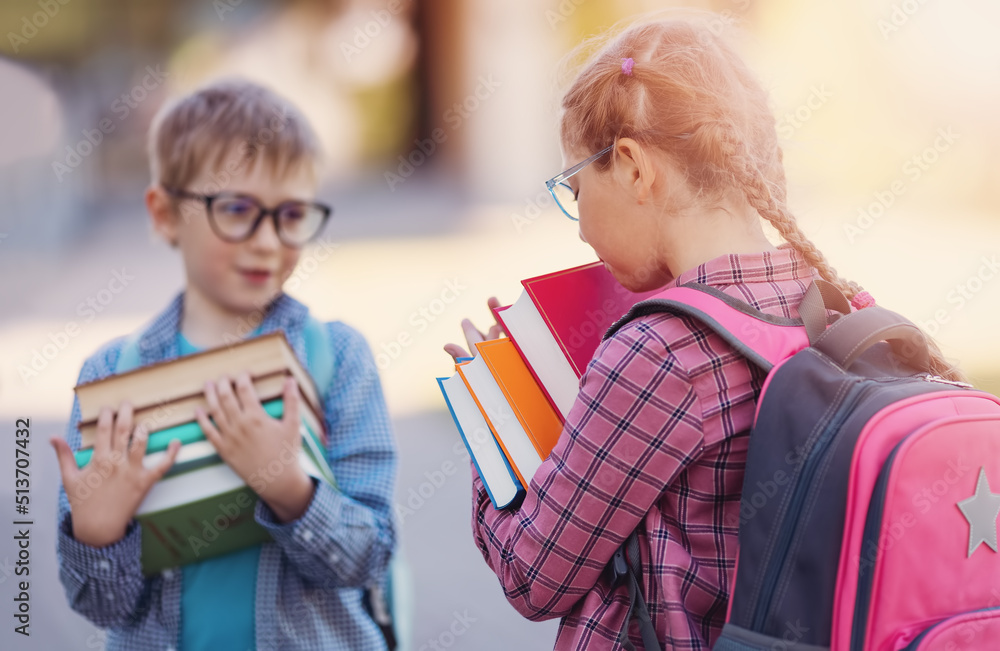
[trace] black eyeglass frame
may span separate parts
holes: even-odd
[[[250,239],[266,217],[271,216],[277,236],[283,245],[293,248],[299,248],[315,238],[321,233],[333,211],[332,207],[322,203],[296,200],[285,201],[272,208],[267,208],[255,196],[239,193],[228,193],[224,192],[210,195],[198,194],[186,190],[162,186],[164,190],[169,195],[181,199],[192,199],[204,202],[209,224],[215,234],[222,240],[232,243],[238,243]],[[212,204],[220,198],[232,198],[248,200],[259,212],[245,236],[235,238],[222,232],[213,218]],[[321,210],[323,214],[322,219],[313,234],[301,242],[288,242],[283,235],[284,231],[279,220],[279,212],[290,205],[299,206],[303,205]]]

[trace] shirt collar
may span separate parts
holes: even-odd
[[[184,290],[178,292],[165,309],[157,315],[143,331],[138,340],[141,364],[145,365],[151,363],[175,358],[179,356],[178,334],[184,302]],[[264,308],[263,318],[260,322],[260,335],[283,329],[287,338],[300,359],[305,359],[304,343],[301,332],[309,310],[305,305],[283,292],[282,292]],[[248,321],[245,325],[245,332],[234,333],[234,340],[241,339],[254,331],[258,324],[254,321]]]
[[[783,281],[800,279],[809,280],[820,277],[819,272],[809,265],[802,254],[788,243],[779,246],[777,251],[739,254],[726,254],[712,259],[682,273],[671,282],[670,286],[678,286],[691,282],[714,286],[727,286],[740,283],[754,283]]]

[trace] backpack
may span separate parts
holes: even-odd
[[[927,342],[920,329],[899,314],[875,305],[854,310],[835,285],[816,279],[803,297],[796,320],[767,315],[713,287],[693,283],[671,288],[637,304],[607,331],[605,339],[636,316],[664,311],[693,317],[709,327],[767,375],[759,396],[749,441],[738,528],[739,549],[725,626],[713,648],[718,651],[794,650],[799,651],[936,651],[996,649],[1000,643],[1000,560],[997,519],[1000,512],[1000,397],[929,374]],[[617,585],[628,584],[631,604],[619,641],[631,651],[627,633],[631,619],[637,619],[646,650],[660,649],[641,591],[638,541],[634,532],[613,556],[607,570]]]
[[[381,630],[389,651],[406,651],[409,647],[412,613],[411,595],[412,589],[409,569],[399,554],[392,554],[388,571],[382,582],[366,588],[363,600],[365,608]],[[325,396],[332,383],[334,375],[334,365],[327,327],[308,314],[303,330],[306,353],[306,366],[316,385],[320,396]],[[116,374],[141,366],[139,339],[142,333],[141,329],[126,338],[115,369]]]

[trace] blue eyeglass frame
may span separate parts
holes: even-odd
[[[579,221],[579,218],[573,216],[563,207],[554,191],[555,185],[561,185],[567,188],[574,196],[574,201],[577,195],[565,181],[580,171],[587,166],[613,149],[615,145],[612,144],[584,160],[545,182],[546,187],[552,196],[556,204],[566,217],[574,221]]]

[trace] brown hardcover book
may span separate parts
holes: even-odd
[[[181,357],[152,364],[98,380],[81,384],[74,387],[80,406],[80,430],[95,424],[101,407],[105,405],[116,407],[126,398],[132,405],[134,410],[143,410],[181,401],[203,399],[204,381],[227,375],[233,377],[246,370],[255,382],[272,375],[290,373],[294,377],[313,413],[322,413],[322,405],[316,386],[288,343],[283,331],[279,330],[234,344],[203,350]],[[189,413],[193,416],[194,402]]]
[[[133,422],[138,425],[144,423],[150,433],[196,420],[195,409],[199,406],[207,412],[208,405],[203,393],[183,398],[167,403],[160,403],[133,411]],[[255,392],[262,403],[282,396],[284,382],[289,373],[285,371],[280,371],[253,380]],[[325,420],[313,411],[313,407],[300,389],[303,406],[301,410],[303,418],[311,428],[321,436],[321,440],[326,444]],[[81,438],[81,449],[92,448],[96,439],[96,420],[80,426]]]

